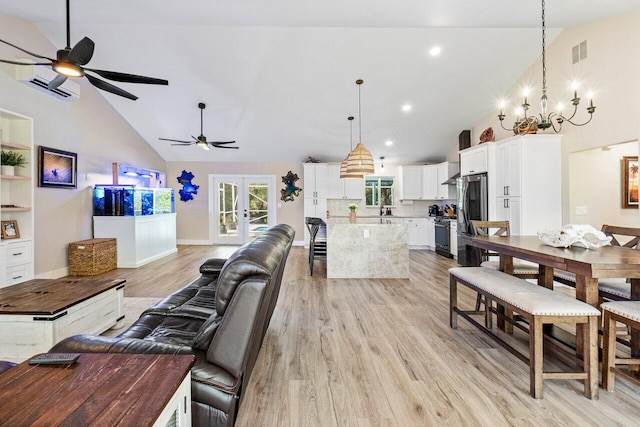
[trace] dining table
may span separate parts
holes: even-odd
[[[598,288],[598,279],[607,278],[627,278],[630,283],[632,300],[640,300],[640,251],[623,247],[609,245],[597,248],[569,247],[553,247],[542,242],[538,236],[522,235],[513,235],[509,236],[473,236],[468,239],[468,244],[474,247],[498,253],[500,257],[500,270],[513,275],[513,259],[515,258],[539,264],[538,284],[553,289],[553,270],[559,269],[574,273],[576,277],[576,298],[598,308],[599,303]],[[640,331],[632,329],[630,338],[631,352],[632,356],[640,356]],[[576,338],[576,354],[581,356],[583,351],[582,332],[583,325],[577,325]]]

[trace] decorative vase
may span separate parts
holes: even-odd
[[[14,166],[2,165],[1,168],[1,174],[4,175],[8,175],[13,176],[15,172],[15,168]]]
[[[351,211],[349,217],[350,223],[356,223],[356,213],[355,211]]]

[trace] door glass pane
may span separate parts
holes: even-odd
[[[253,238],[267,231],[269,222],[268,221],[268,208],[269,204],[268,197],[268,185],[264,183],[250,183],[247,185],[249,200],[249,206],[248,210],[249,218],[249,237]]]
[[[239,216],[238,207],[238,187],[237,183],[232,183],[220,182],[218,190],[219,192],[219,235],[222,237],[234,237],[238,235],[238,220]]]

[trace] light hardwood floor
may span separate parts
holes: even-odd
[[[584,397],[582,384],[577,381],[544,381],[544,400],[530,398],[528,367],[462,319],[456,331],[448,325],[448,268],[458,264],[428,251],[411,251],[410,280],[326,279],[324,261],[317,261],[313,277],[309,276],[306,249],[293,247],[288,261],[278,302],[242,404],[237,426],[402,426],[471,425],[494,426],[585,426],[640,425],[640,389],[622,380],[616,381],[616,391],[611,393],[600,389],[600,399],[593,401]],[[183,286],[199,275],[196,267],[208,257],[224,257],[236,248],[181,246],[176,254],[135,270],[118,269],[103,275],[127,278],[126,296],[159,298]],[[460,298],[471,306],[476,297],[465,289]],[[560,361],[547,354],[545,364],[566,368]],[[513,340],[519,345],[526,346],[526,337],[517,330]]]

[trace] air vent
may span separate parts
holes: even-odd
[[[572,63],[575,64],[587,58],[587,40],[583,41],[577,45],[573,46],[572,51]]]
[[[80,88],[79,84],[69,79],[52,91],[48,89],[48,83],[58,75],[48,67],[30,65],[28,66],[16,66],[16,79],[20,82],[56,98],[67,101],[74,101],[78,99],[80,95]]]

